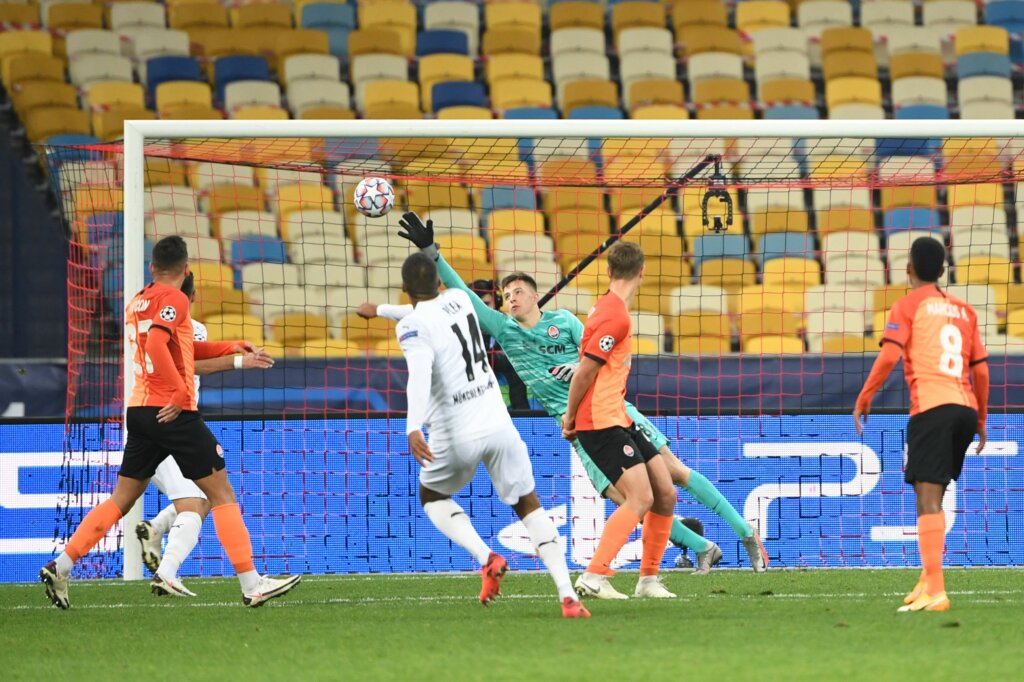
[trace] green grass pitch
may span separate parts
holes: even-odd
[[[720,571],[703,578],[667,571],[664,583],[680,597],[669,601],[587,602],[594,616],[586,621],[564,621],[546,574],[509,574],[500,602],[487,609],[476,603],[477,575],[309,576],[291,594],[254,611],[242,607],[236,580],[186,580],[199,597],[190,600],[151,597],[146,583],[80,581],[71,585],[72,610],[62,612],[47,604],[41,584],[0,585],[0,673],[5,680],[171,679],[272,680],[621,680],[842,680],[1018,680],[1024,643],[1024,569],[946,569],[953,608],[949,613],[898,614],[894,611],[916,579],[916,570],[829,570],[775,571],[759,576],[746,571]],[[631,593],[637,575],[622,571],[613,582]]]

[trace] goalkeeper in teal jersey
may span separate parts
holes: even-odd
[[[467,287],[456,271],[440,256],[434,241],[432,220],[424,225],[416,213],[405,213],[399,224],[407,231],[398,233],[436,259],[441,280],[448,287],[457,287],[467,292],[474,306],[481,329],[495,338],[518,374],[551,417],[560,423],[567,406],[569,385],[579,361],[579,347],[584,326],[575,315],[567,310],[541,311],[538,305],[539,297],[535,280],[527,273],[512,273],[501,281],[501,292],[509,314],[492,309]],[[664,456],[675,483],[729,523],[747,550],[753,570],[760,573],[767,568],[768,558],[757,534],[735,509],[705,477],[685,466],[670,450],[667,439],[631,404],[626,402],[627,413]],[[669,539],[677,546],[692,548],[697,554],[696,574],[706,574],[721,560],[721,551],[716,544],[702,537],[676,519]],[[618,504],[624,502],[621,495],[592,461],[577,440],[573,445],[595,489],[603,496]],[[380,316],[398,320],[412,310],[412,306],[379,306],[364,304],[358,311],[364,317]]]

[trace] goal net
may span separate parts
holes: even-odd
[[[151,244],[169,234],[185,238],[197,284],[192,313],[214,339],[246,339],[269,350],[276,366],[201,377],[200,407],[226,451],[227,464],[262,566],[270,573],[469,570],[472,562],[431,528],[417,503],[417,469],[404,436],[405,367],[390,320],[357,316],[360,303],[405,303],[399,267],[414,248],[396,233],[405,210],[431,220],[445,260],[481,295],[494,297],[504,275],[521,270],[536,279],[547,309],[565,308],[583,318],[607,284],[602,248],[619,237],[642,245],[648,268],[633,311],[635,342],[628,396],[665,433],[679,458],[711,479],[742,514],[756,523],[776,566],[917,566],[913,495],[901,480],[908,394],[898,370],[878,396],[865,438],[857,438],[849,412],[874,359],[890,305],[907,291],[908,248],[916,238],[932,237],[948,248],[943,287],[976,307],[990,356],[992,392],[988,448],[968,458],[963,477],[946,494],[948,562],[956,565],[1022,564],[1024,460],[1017,455],[1024,425],[1024,297],[1017,252],[1022,145],[1012,132],[952,122],[801,122],[799,128],[774,123],[522,121],[310,122],[153,122],[128,124],[124,144],[48,148],[46,162],[74,244],[68,271],[70,325],[66,504],[57,510],[58,536],[69,532],[87,508],[111,491],[120,454],[125,387],[124,301],[146,282]],[[572,567],[586,565],[611,507],[594,490],[556,425],[492,347],[490,355],[520,432],[530,448],[541,502],[557,519]],[[525,533],[481,472],[460,498],[483,534],[519,568],[538,567]],[[142,576],[133,541],[133,516],[116,529],[85,570],[90,575]],[[746,565],[745,554],[728,525],[680,490],[677,514],[698,517],[724,552],[724,566]],[[383,218],[366,218],[353,208],[353,188],[372,175],[393,185],[398,206]],[[230,571],[209,527],[182,574],[218,575]],[[139,512],[151,517],[167,500],[151,490]],[[619,557],[625,566],[640,557],[637,541]]]

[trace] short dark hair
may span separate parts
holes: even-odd
[[[942,273],[945,264],[946,254],[944,244],[931,237],[920,237],[911,244],[910,257],[916,277],[923,282],[937,282]]]
[[[152,252],[152,263],[155,270],[162,271],[179,271],[185,267],[188,261],[188,252],[186,242],[179,236],[173,235],[162,238],[154,246]]]
[[[402,266],[402,279],[406,291],[410,296],[419,297],[427,297],[436,295],[438,288],[438,270],[433,260],[425,254],[418,252],[407,257]]]
[[[619,241],[608,250],[608,265],[612,279],[632,279],[639,275],[644,266],[645,258],[642,249],[636,244],[631,242]]]
[[[538,287],[535,279],[527,273],[521,271],[517,271],[511,273],[503,278],[501,282],[501,289],[503,290],[512,283],[518,281],[524,281],[534,292],[538,291]]]
[[[181,286],[181,290],[190,301],[195,293],[195,286],[194,273],[189,272],[183,281]]]

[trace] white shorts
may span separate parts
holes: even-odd
[[[436,460],[421,469],[419,479],[422,486],[430,490],[447,495],[454,495],[472,480],[481,461],[486,466],[498,497],[505,503],[511,505],[536,489],[527,447],[517,432],[513,429],[470,440],[437,445],[430,443]]]
[[[181,499],[192,498],[207,499],[206,496],[194,482],[184,477],[177,463],[173,457],[167,456],[157,468],[151,480],[162,493],[172,501]]]

